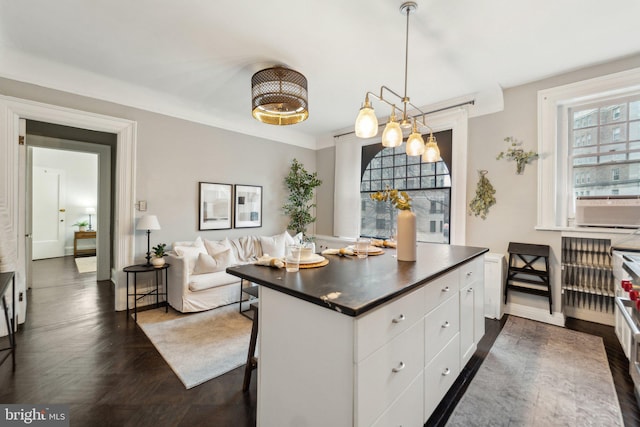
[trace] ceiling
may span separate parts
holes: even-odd
[[[367,91],[378,93],[382,84],[401,94],[404,90],[405,41],[406,19],[399,11],[402,0],[326,0],[320,1],[258,0],[0,0],[0,76],[167,114],[231,130],[312,148],[324,137],[350,130]],[[425,107],[478,97],[542,78],[640,52],[640,0],[417,0],[419,9],[410,16],[408,84],[407,93],[414,105]],[[310,118],[297,125],[279,127],[260,123],[251,117],[250,81],[252,73],[276,64],[284,64],[304,74],[308,80]],[[374,103],[379,118],[390,114],[387,105]]]

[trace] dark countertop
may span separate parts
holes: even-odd
[[[428,282],[470,260],[487,252],[488,248],[483,248],[437,244],[418,244],[417,262],[399,262],[395,257],[395,249],[385,249],[385,254],[361,259],[352,256],[342,257],[335,255],[324,256],[330,261],[326,267],[303,269],[296,273],[287,273],[284,268],[280,269],[250,264],[226,268],[226,272],[267,287],[350,316],[358,316],[386,302],[396,298]]]

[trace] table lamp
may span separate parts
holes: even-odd
[[[96,209],[92,207],[88,207],[87,209],[86,207],[86,212],[89,216],[89,226],[88,231],[92,231],[92,225],[91,216],[94,214],[96,214]]]
[[[144,215],[139,221],[136,228],[138,230],[146,230],[147,234],[147,245],[146,266],[151,266],[150,259],[151,259],[150,250],[150,234],[151,230],[161,230],[157,217],[154,215]]]

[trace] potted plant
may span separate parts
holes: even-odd
[[[166,244],[161,243],[156,246],[152,247],[152,253],[153,255],[151,259],[151,264],[157,268],[162,267],[165,263],[164,257],[168,255],[166,251]]]
[[[86,231],[86,229],[89,225],[89,222],[84,220],[83,221],[79,221],[73,224],[72,226],[77,226],[79,227],[79,231]]]
[[[397,257],[398,261],[416,261],[417,255],[416,244],[417,240],[416,231],[416,217],[415,213],[411,211],[411,197],[404,191],[387,188],[383,191],[370,194],[370,198],[377,201],[390,202],[399,212],[397,218]]]
[[[512,136],[504,138],[504,142],[510,143],[510,145],[506,152],[501,152],[497,155],[496,160],[499,160],[503,158],[516,161],[516,171],[519,175],[523,173],[526,165],[531,163],[531,162],[539,157],[537,153],[531,150],[527,151],[519,147],[523,144]]]
[[[285,178],[285,184],[289,192],[288,200],[283,206],[284,211],[290,218],[288,229],[293,230],[295,234],[302,233],[303,239],[303,243],[307,242],[312,243],[312,239],[306,236],[307,226],[317,220],[311,213],[316,204],[312,202],[314,196],[313,192],[315,188],[320,186],[322,182],[317,176],[317,172],[309,173],[299,161],[294,158],[288,174]]]

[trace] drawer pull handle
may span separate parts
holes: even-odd
[[[445,321],[445,322],[442,326],[442,328],[448,328],[450,325],[451,324],[447,321]]]
[[[449,368],[447,368],[442,372],[442,376],[446,376],[450,374],[451,372]]]
[[[449,292],[450,290],[450,288],[448,286],[444,288],[443,287],[442,292]]]
[[[397,373],[404,369],[406,365],[401,361],[398,367],[392,369],[393,374],[394,373]]]
[[[471,277],[473,273],[472,270],[471,272],[467,272],[466,275],[467,277]]]
[[[405,314],[399,314],[401,315],[396,318],[392,319],[392,323],[394,323],[396,324],[401,322],[405,320],[407,318],[403,315]]]
[[[467,291],[468,293],[472,293],[473,292],[473,288],[469,288]]]

